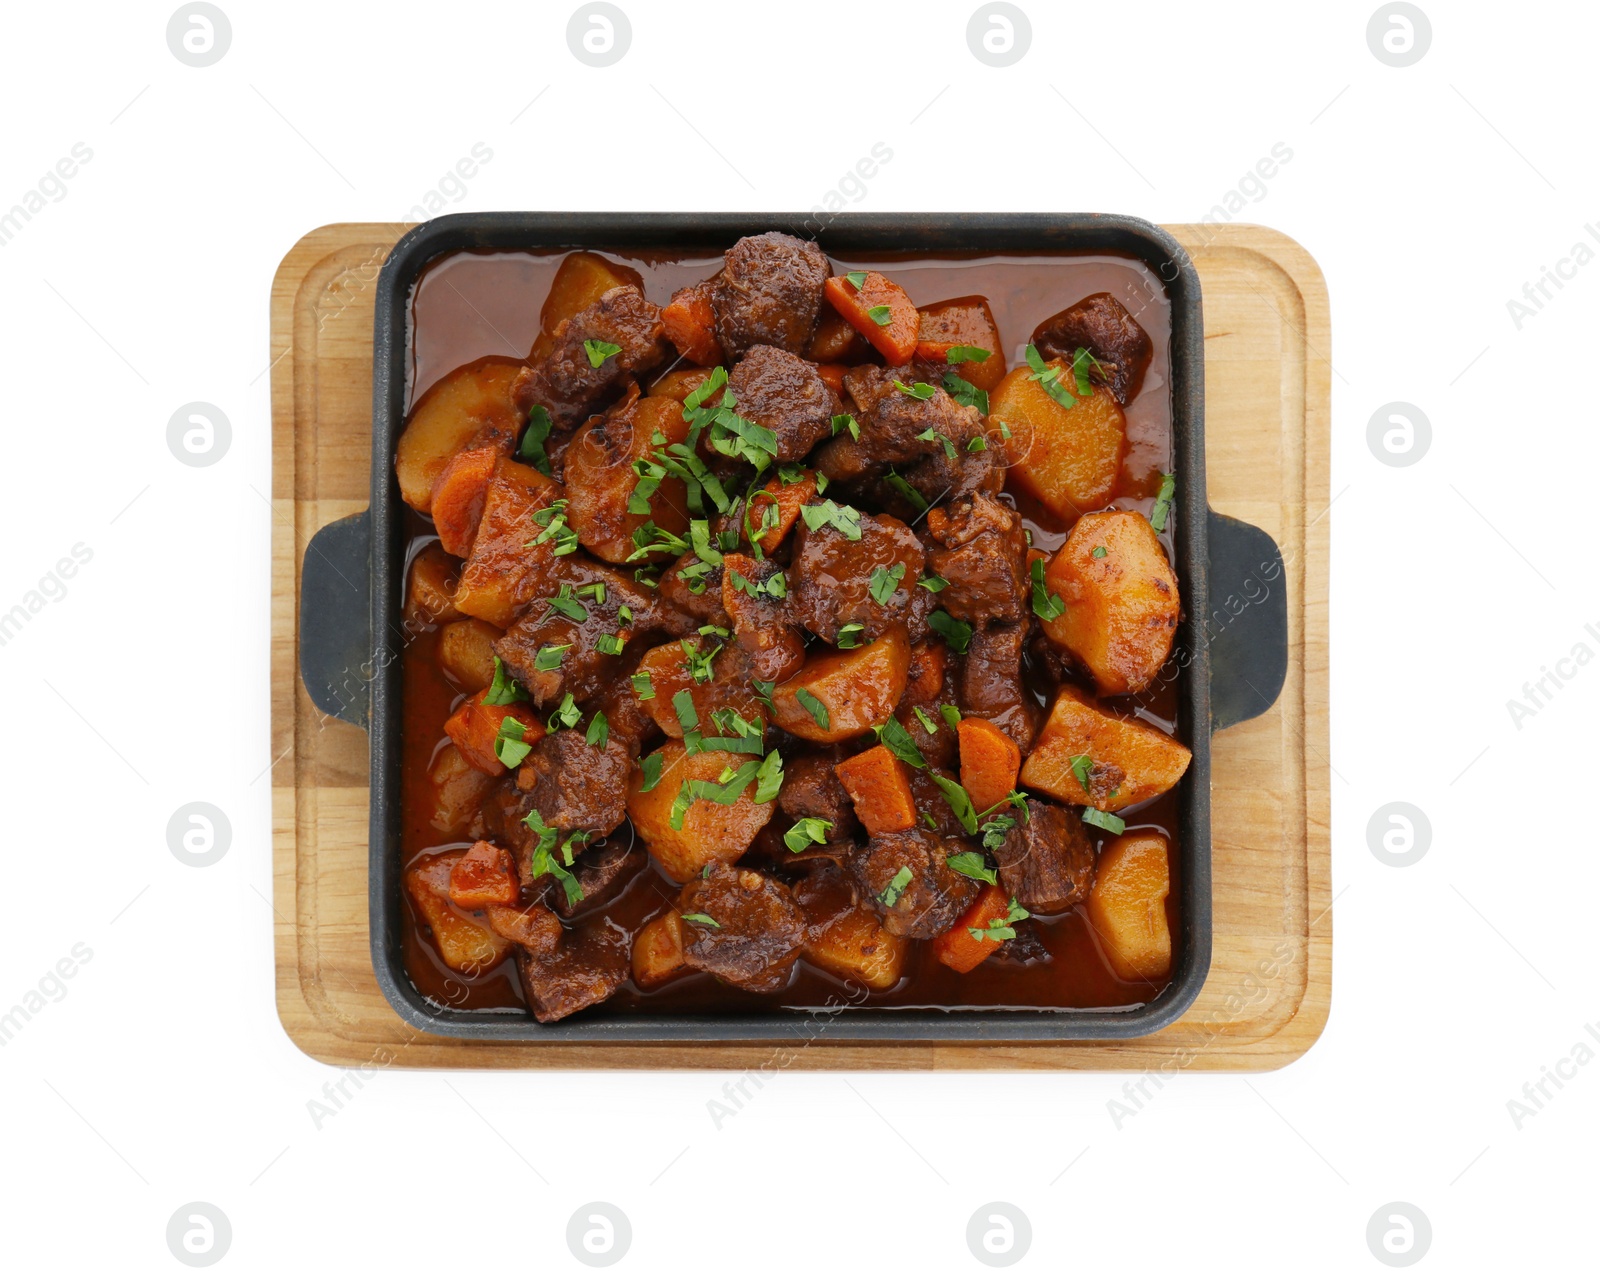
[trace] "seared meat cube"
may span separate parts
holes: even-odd
[[[644,641],[635,641],[623,654],[615,677],[597,694],[584,705],[590,719],[595,711],[603,712],[607,717],[609,733],[637,752],[658,731],[655,719],[644,707],[632,682],[632,677],[640,668],[646,650],[642,648]]]
[[[495,643],[494,650],[539,706],[552,704],[570,692],[576,701],[585,702],[618,675],[623,648],[658,631],[670,636],[683,636],[695,630],[695,623],[623,572],[574,557],[559,559],[519,620]],[[627,605],[631,621],[622,622],[619,610]],[[540,651],[545,651],[546,668],[540,665]],[[592,588],[603,587],[603,600]]]
[[[722,565],[708,566],[692,551],[685,554],[661,573],[656,593],[670,605],[696,619],[698,625],[710,624],[728,628],[731,621],[721,605],[722,587]]]
[[[517,788],[525,794],[525,810],[538,810],[545,824],[563,832],[582,831],[597,837],[611,834],[626,818],[626,791],[635,751],[616,736],[610,737],[604,747],[591,746],[580,729],[561,729],[541,739],[517,771]]]
[[[1040,936],[1038,925],[1030,919],[1012,924],[1016,934],[1013,939],[1000,942],[1000,947],[992,956],[996,962],[1002,962],[1017,966],[1028,966],[1051,961],[1051,954]]]
[[[924,564],[924,548],[914,533],[894,516],[861,514],[858,519],[859,538],[850,538],[831,521],[812,530],[803,520],[796,528],[793,560],[789,571],[791,608],[796,620],[816,635],[836,644],[842,626],[860,622],[863,629],[856,635],[858,644],[875,639],[894,626],[906,624]]]
[[[979,887],[977,882],[948,868],[947,856],[971,849],[965,841],[919,829],[873,837],[865,850],[853,854],[849,863],[857,880],[871,898],[876,911],[883,915],[883,926],[890,934],[922,939],[934,938],[951,928],[976,897]]]
[[[1033,333],[1032,342],[1046,361],[1062,357],[1070,365],[1079,346],[1088,350],[1100,365],[1090,371],[1092,377],[1106,383],[1118,403],[1125,406],[1138,392],[1152,356],[1151,338],[1121,304],[1108,293],[1097,293],[1042,321]]]
[[[639,288],[630,284],[611,288],[591,305],[557,326],[550,354],[518,376],[512,387],[513,400],[524,415],[536,404],[547,408],[556,431],[565,431],[584,421],[607,397],[623,388],[628,381],[660,364],[668,354],[659,308],[645,297]],[[620,352],[605,355],[596,367],[589,350],[603,345],[616,345]]]
[[[838,413],[839,402],[813,364],[783,349],[758,344],[747,353],[730,375],[724,399],[743,417],[772,430],[777,436],[777,461],[790,462],[804,458],[817,443],[830,435],[832,415]]]
[[[980,627],[974,633],[962,669],[960,688],[961,710],[992,721],[1024,752],[1028,751],[1038,727],[1037,708],[1022,682],[1022,653],[1028,630],[1026,623]]]
[[[1015,821],[994,852],[1002,883],[1022,906],[1034,914],[1059,914],[1089,898],[1095,867],[1094,847],[1079,814],[1035,797],[1026,804],[1026,817],[1019,808],[1004,812]]]
[[[571,871],[582,892],[582,898],[575,902],[568,901],[564,886],[557,882],[546,888],[545,899],[561,918],[570,920],[598,909],[620,894],[648,860],[648,853],[634,846],[631,833],[625,831],[587,849],[576,857]]]
[[[959,838],[966,831],[945,796],[943,790],[933,779],[934,774],[959,784],[956,772],[935,765],[929,769],[912,769],[909,773],[915,805],[919,818],[919,828],[926,828],[938,835],[948,838]],[[952,757],[957,753],[952,746]],[[987,809],[977,808],[980,813]]]
[[[786,885],[758,872],[725,864],[713,864],[704,876],[693,879],[680,894],[678,909],[686,927],[685,961],[689,966],[709,972],[725,983],[754,992],[775,992],[788,984],[791,968],[807,935],[807,922]]]
[[[749,657],[753,678],[765,681],[784,681],[797,672],[805,658],[804,638],[791,620],[785,580],[777,584],[782,591],[778,597],[771,594],[772,580],[783,576],[783,570],[768,558],[758,563],[750,556],[727,552],[723,565],[723,606],[729,616],[734,637]]]
[[[853,804],[834,771],[834,754],[802,754],[786,762],[785,778],[778,797],[779,809],[794,819],[817,818],[832,824],[826,835],[829,844],[851,841],[859,827]]]
[[[974,407],[960,405],[941,387],[924,399],[902,389],[913,387],[900,370],[869,366],[855,368],[845,376],[845,389],[854,405],[861,436],[858,440],[843,432],[822,446],[815,455],[815,467],[849,494],[867,495],[890,509],[915,517],[927,505],[947,497],[958,498],[979,490],[998,490],[1004,477],[985,433],[983,418]],[[901,480],[915,491],[921,505],[899,486]]]
[[[739,240],[724,254],[725,268],[711,284],[711,302],[715,315],[717,336],[729,361],[737,360],[756,345],[770,345],[797,355],[805,353],[815,327],[823,295],[823,284],[832,272],[825,255],[815,244],[773,231]]]
[[[549,1024],[611,997],[629,975],[629,938],[625,931],[602,921],[591,923],[581,930],[566,932],[555,951],[541,956],[519,946],[514,950],[527,1003],[538,1021]]]
[[[928,534],[938,544],[928,554],[928,571],[948,581],[950,586],[939,594],[939,604],[952,616],[979,626],[996,622],[1015,623],[1026,619],[1029,588],[1026,541],[1020,516],[989,494],[980,493],[931,510],[927,516]]]

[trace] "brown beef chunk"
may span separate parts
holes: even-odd
[[[722,565],[712,566],[702,571],[699,567],[704,564],[692,550],[672,563],[661,575],[657,589],[659,596],[672,606],[695,619],[697,626],[710,624],[729,628],[730,620],[722,605]]]
[[[628,977],[630,942],[629,933],[602,920],[580,930],[567,932],[554,952],[543,956],[532,954],[520,946],[514,950],[528,1007],[540,1023],[551,1023],[611,997]]]
[[[799,356],[806,351],[822,304],[823,285],[832,270],[823,252],[815,244],[773,231],[739,240],[724,254],[725,267],[711,285],[711,302],[715,314],[717,336],[729,361],[737,360],[756,345],[769,345]]]
[[[990,720],[1015,742],[1024,753],[1029,750],[1038,727],[1036,706],[1025,689],[1022,678],[1022,652],[1028,629],[1026,624],[982,626],[975,630],[961,671],[960,694],[962,711]]]
[[[678,908],[686,927],[685,960],[690,966],[709,972],[725,983],[754,992],[777,991],[786,985],[807,933],[806,920],[785,884],[755,871],[725,864],[714,864],[707,875],[693,880],[681,892]],[[701,914],[712,921],[699,921]]]
[[[1101,365],[1090,375],[1105,382],[1119,403],[1125,406],[1138,393],[1153,353],[1150,337],[1122,305],[1108,293],[1097,293],[1042,321],[1031,336],[1034,345],[1046,360],[1061,357],[1070,364],[1079,346],[1088,350]]]
[[[621,571],[596,564],[582,555],[559,558],[520,617],[495,644],[494,650],[538,706],[550,705],[570,692],[578,703],[587,701],[615,678],[622,666],[623,655],[604,652],[600,646],[602,638],[621,635],[625,649],[651,635],[684,636],[697,628],[693,620]],[[569,645],[555,668],[541,671],[536,663],[540,649]],[[577,591],[597,584],[604,585],[604,601]],[[624,604],[631,610],[631,622],[622,623],[619,611]]]
[[[980,493],[931,510],[927,517],[928,535],[938,545],[929,551],[927,571],[947,580],[951,586],[939,593],[938,603],[954,617],[978,626],[996,622],[1015,623],[1026,619],[1029,587],[1023,526],[1019,514],[989,494]]]
[[[791,609],[796,621],[821,638],[836,643],[840,627],[854,622],[863,624],[857,640],[863,644],[908,621],[924,562],[924,549],[919,539],[905,524],[892,516],[863,514],[859,516],[860,538],[852,540],[829,522],[811,530],[802,518],[794,532],[794,553],[789,575]],[[870,594],[875,569],[891,572],[898,567],[903,571],[884,605]]]
[[[645,297],[638,287],[629,284],[609,289],[592,305],[556,326],[554,346],[548,356],[519,375],[512,388],[514,401],[525,413],[537,404],[547,408],[556,431],[565,431],[582,422],[609,396],[623,388],[628,381],[664,361],[670,348],[664,338],[659,308]],[[585,341],[617,345],[621,351],[606,357],[598,367],[592,365]]]
[[[838,412],[838,400],[812,363],[782,349],[757,344],[737,365],[730,376],[725,398],[741,416],[773,431],[777,438],[777,461],[792,462],[804,458],[817,443],[830,435],[832,416]]]
[[[864,365],[849,372],[844,381],[861,432],[859,440],[843,432],[817,449],[813,465],[847,494],[868,497],[899,514],[914,518],[923,509],[890,478],[891,471],[915,491],[925,505],[981,490],[998,490],[1004,476],[984,433],[983,418],[975,408],[961,405],[940,387],[925,401],[900,390],[895,381],[911,386],[895,369]],[[984,448],[976,451],[967,448],[981,438]]]
[[[614,735],[602,749],[587,743],[582,726],[576,729],[562,729],[541,739],[517,770],[517,788],[525,794],[523,817],[530,810],[537,810],[546,824],[563,832],[582,831],[597,837],[611,834],[626,819],[626,792],[634,751]]]
[[[571,871],[582,891],[582,898],[575,902],[569,901],[564,887],[556,880],[546,890],[545,899],[559,916],[569,920],[593,912],[618,896],[648,861],[648,853],[641,847],[635,848],[631,833],[625,830],[585,850],[576,857]]]
[[[1006,812],[1015,822],[994,852],[1002,882],[1023,907],[1035,914],[1059,914],[1088,898],[1095,871],[1094,847],[1078,813],[1037,798],[1028,801],[1026,818],[1019,809]]]
[[[1051,961],[1051,954],[1039,934],[1038,925],[1030,920],[1012,924],[1016,934],[1013,939],[1000,942],[1000,948],[991,956],[996,961],[1018,966],[1030,966]]]
[[[853,804],[834,771],[837,756],[829,754],[802,754],[786,762],[784,781],[778,797],[779,809],[797,821],[805,817],[817,818],[831,823],[832,828],[826,832],[829,844],[851,841],[859,828]]]
[[[970,849],[965,841],[918,829],[872,837],[866,849],[851,855],[850,864],[858,882],[869,895],[875,911],[882,915],[884,929],[893,935],[922,939],[934,938],[951,928],[977,895],[979,883],[949,869],[947,856]],[[884,905],[884,894],[905,869],[911,876],[893,905]]]

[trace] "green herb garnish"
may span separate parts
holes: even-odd
[[[618,354],[622,351],[621,346],[604,341],[591,339],[583,341],[583,346],[589,362],[592,368],[598,368],[609,358]]]
[[[1113,834],[1120,835],[1125,831],[1126,824],[1123,819],[1111,813],[1094,808],[1084,808],[1082,815],[1082,821],[1108,831]]]
[[[993,885],[997,883],[997,871],[988,867],[982,855],[974,850],[950,855],[945,862],[953,871],[964,876]]]
[[[798,820],[784,835],[784,843],[793,852],[801,852],[813,845],[827,843],[826,832],[833,828],[833,822],[821,818],[805,817]]]
[[[888,885],[878,896],[879,901],[887,908],[891,908],[896,904],[913,880],[914,876],[912,870],[907,866],[902,866],[893,877]]]
[[[796,700],[812,717],[820,729],[827,731],[830,727],[830,719],[827,707],[817,698],[805,688],[798,688],[796,692]]]
[[[973,636],[973,626],[963,621],[957,620],[941,609],[935,609],[928,615],[928,623],[931,628],[942,636],[953,652],[963,654],[967,652]]]
[[[1162,481],[1155,504],[1150,513],[1150,524],[1157,533],[1162,532],[1165,528],[1169,512],[1173,502],[1175,493],[1175,476],[1169,472],[1162,475]]]
[[[1040,618],[1049,621],[1059,618],[1065,611],[1065,604],[1059,595],[1046,589],[1044,563],[1042,559],[1036,558],[1031,562],[1030,571],[1032,586],[1032,610]]]
[[[495,655],[493,679],[483,699],[483,704],[497,706],[507,705],[514,702],[528,700],[528,694],[525,688],[508,673],[501,659]]]

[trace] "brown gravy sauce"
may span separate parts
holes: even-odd
[[[892,276],[918,305],[966,295],[984,295],[999,326],[1008,369],[1019,364],[1030,333],[1042,319],[1097,291],[1113,294],[1150,334],[1155,351],[1141,391],[1126,409],[1129,445],[1113,506],[1149,510],[1163,473],[1172,469],[1169,301],[1154,271],[1132,258],[1089,254],[987,255],[983,253],[831,256],[835,272],[875,268]],[[912,942],[902,980],[893,990],[869,993],[801,960],[788,988],[777,994],[749,994],[695,973],[644,994],[630,980],[608,1001],[583,1016],[656,1013],[738,1014],[862,1005],[885,1009],[1116,1008],[1151,1001],[1166,984],[1123,981],[1109,968],[1081,907],[1063,915],[1033,920],[1050,959],[1021,966],[992,955],[967,975],[954,972],[936,961],[930,942]],[[407,410],[437,380],[460,365],[488,356],[524,359],[538,333],[540,308],[566,249],[543,252],[463,252],[446,255],[429,266],[417,283],[411,302]],[[437,665],[437,631],[426,630],[402,653],[402,857],[404,866],[429,853],[461,844],[432,830],[428,768],[444,742],[443,723],[462,698]],[[435,1001],[455,1008],[524,1012],[524,1002],[512,960],[470,981],[443,965],[407,896],[404,928],[404,962],[415,987]],[[599,251],[641,272],[647,296],[662,305],[676,289],[709,277],[722,266],[719,255]],[[600,914],[631,932],[670,904],[679,889],[651,865]],[[1181,865],[1176,792],[1123,814],[1130,829],[1159,828],[1169,839],[1173,883],[1166,908],[1176,944]],[[1116,704],[1167,730],[1177,731],[1178,697],[1169,669],[1145,694]],[[1066,535],[1040,509],[1019,503],[1037,547],[1054,552]],[[429,519],[408,512],[409,560],[435,536]],[[1034,676],[1034,695],[1047,707],[1049,687]],[[1175,517],[1163,536],[1170,554]]]

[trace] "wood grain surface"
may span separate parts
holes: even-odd
[[[1331,992],[1328,687],[1329,312],[1325,283],[1315,262],[1297,243],[1273,231],[1244,225],[1167,227],[1189,250],[1202,278],[1206,330],[1207,460],[1210,504],[1272,533],[1285,558],[1290,643],[1287,684],[1272,711],[1215,737],[1213,767],[1214,954],[1209,979],[1192,1009],[1160,1034],[1120,1043],[846,1045],[822,1037],[806,1045],[531,1044],[459,1041],[417,1033],[394,1014],[377,987],[369,956],[367,911],[367,745],[364,731],[320,714],[300,684],[296,654],[300,562],[315,530],[368,504],[373,312],[377,274],[403,224],[343,224],[317,229],[294,246],[278,268],[271,295],[273,457],[272,736],[276,995],[281,1022],[302,1051],[329,1064],[449,1068],[572,1068],[755,1067],[927,1069],[1115,1069],[1266,1070],[1289,1063],[1310,1048],[1327,1021]],[[1231,580],[1213,579],[1214,600],[1224,602]]]

